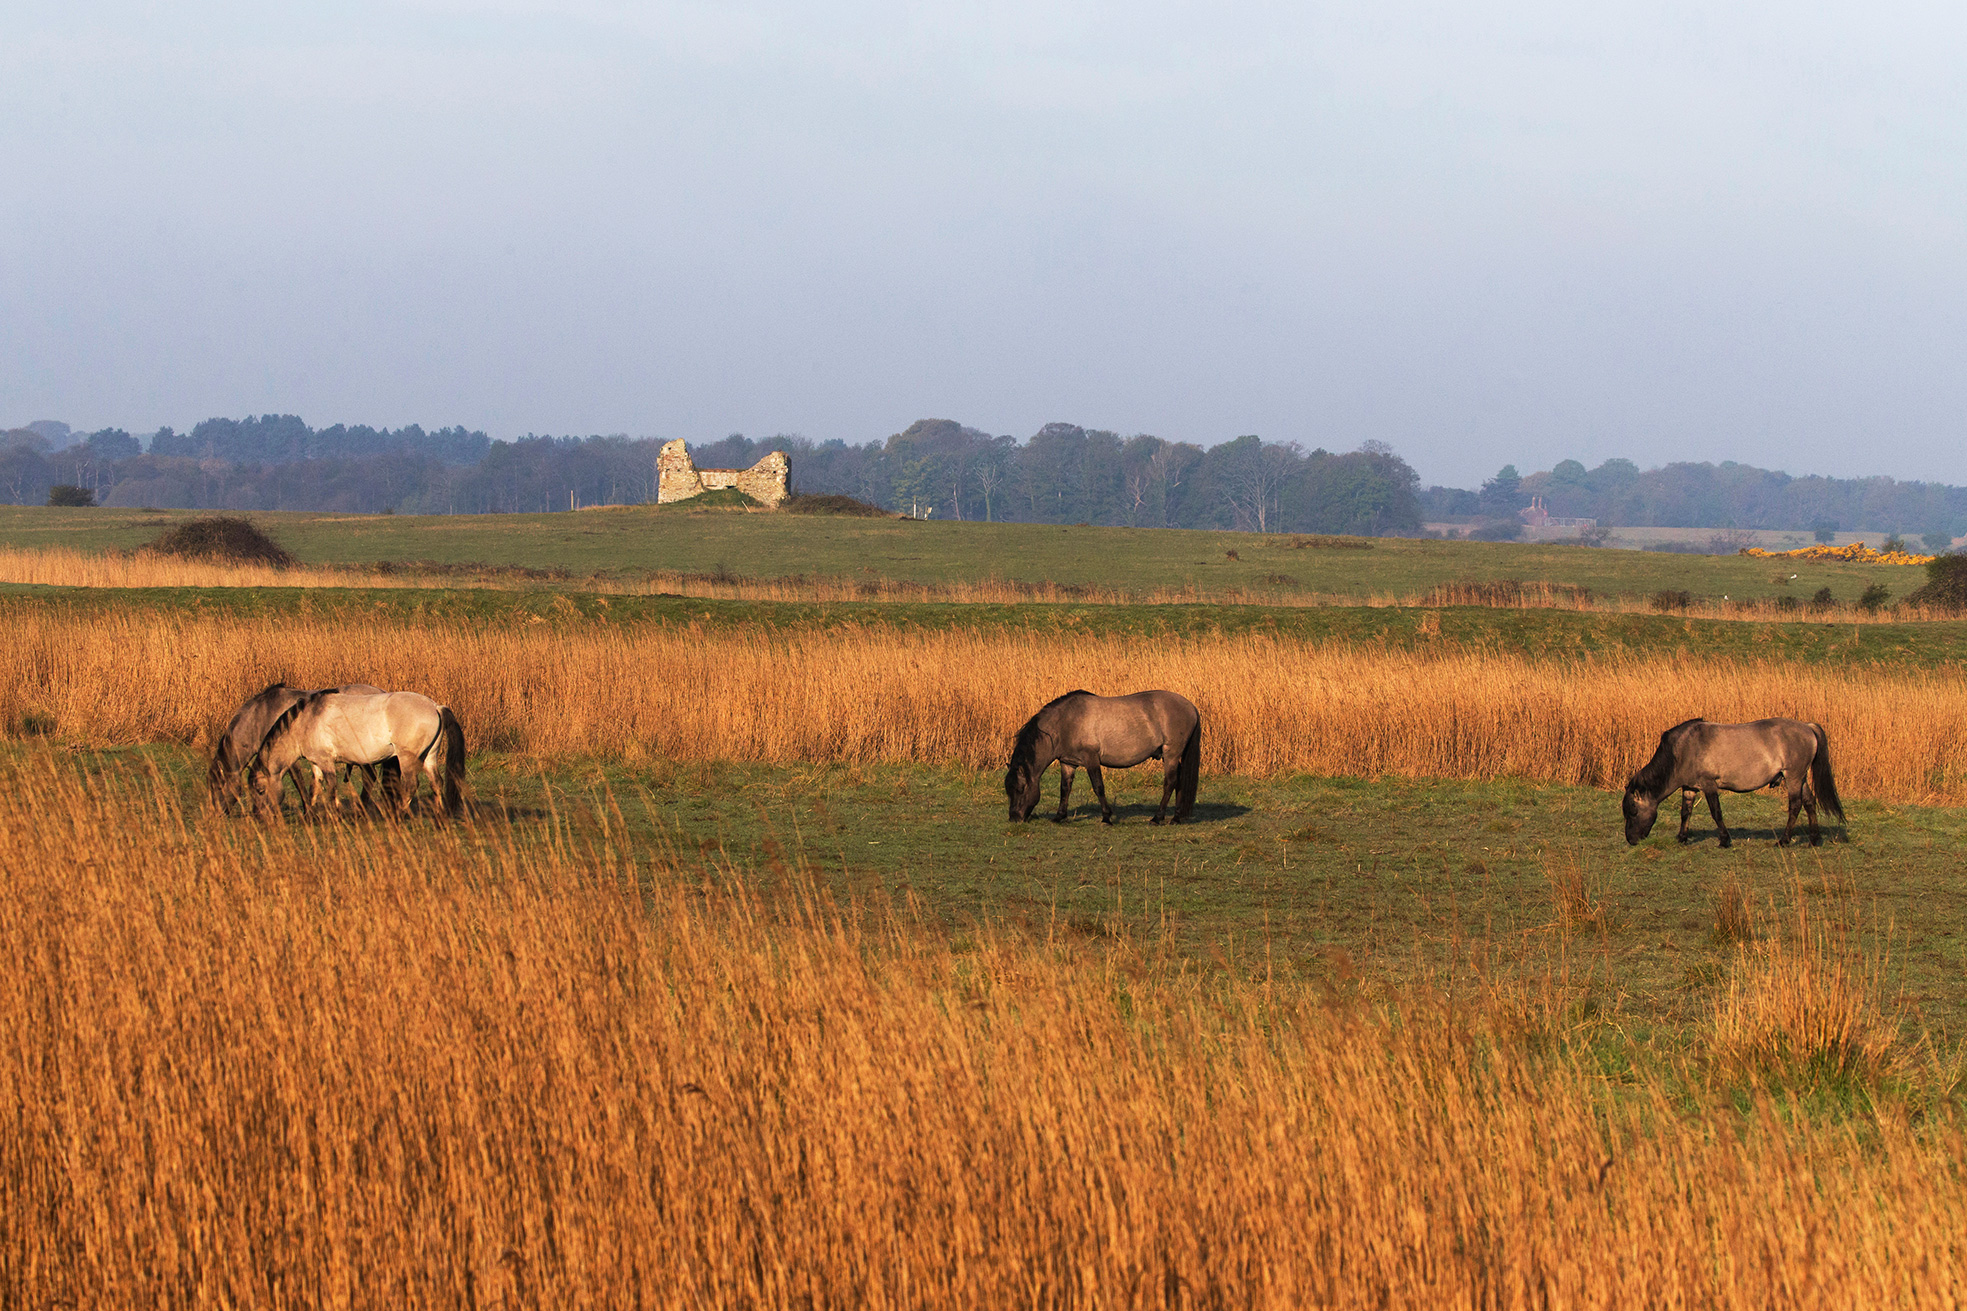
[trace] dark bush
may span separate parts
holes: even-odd
[[[1470,540],[1489,542],[1507,542],[1519,540],[1524,526],[1520,519],[1507,519],[1484,522],[1471,529],[1467,536]]]
[[[1811,599],[1811,605],[1813,609],[1821,610],[1830,608],[1835,605],[1835,597],[1830,587],[1826,586],[1819,588],[1813,595]]]
[[[1660,612],[1685,611],[1691,606],[1693,598],[1689,591],[1664,589],[1655,593],[1651,601],[1652,607]]]
[[[1927,563],[1927,582],[1906,597],[1907,603],[1940,609],[1967,610],[1967,555],[1939,555]]]
[[[1792,612],[1800,609],[1800,603],[1796,597],[1789,595],[1777,596],[1775,603],[1777,610],[1783,612]]]
[[[246,517],[221,515],[191,519],[166,532],[147,545],[146,550],[183,557],[237,563],[254,563],[283,567],[297,563],[296,558]]]
[[[1881,583],[1872,583],[1865,588],[1857,603],[1860,608],[1868,612],[1876,612],[1891,598],[1891,591]]]
[[[685,500],[666,503],[659,507],[665,510],[706,510],[764,508],[762,503],[736,487],[726,487],[705,491]]]
[[[892,517],[889,512],[877,506],[844,494],[802,494],[794,495],[781,504],[781,511],[796,514],[829,515],[856,517]]]
[[[53,507],[85,508],[96,506],[94,492],[90,489],[70,484],[57,484],[50,488],[47,505]]]

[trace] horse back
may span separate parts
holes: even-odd
[[[1155,689],[1114,697],[1076,696],[1062,708],[1068,721],[1061,740],[1081,749],[1097,745],[1119,757],[1142,757],[1155,754],[1167,743],[1184,744],[1199,722],[1199,713],[1188,699],[1171,691]]]
[[[1679,744],[1677,777],[1712,777],[1731,790],[1750,790],[1762,786],[1778,772],[1801,778],[1817,751],[1819,730],[1813,725],[1790,718],[1770,718],[1744,723],[1726,724],[1701,721],[1682,736]]]

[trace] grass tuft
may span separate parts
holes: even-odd
[[[1712,1022],[1711,1054],[1717,1070],[1727,1076],[1783,1086],[1821,1085],[1870,1087],[1912,1071],[1916,1056],[1903,1034],[1901,1006],[1887,994],[1888,960],[1882,951],[1862,947],[1857,912],[1847,908],[1828,918],[1821,910],[1813,911],[1801,885],[1792,889],[1792,909],[1781,929],[1739,944],[1726,991],[1718,997]]]

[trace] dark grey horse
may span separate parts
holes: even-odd
[[[1160,808],[1152,823],[1161,824],[1166,817],[1170,795],[1180,792],[1174,822],[1186,820],[1193,810],[1199,779],[1201,722],[1195,706],[1179,694],[1155,689],[1118,697],[1102,697],[1077,689],[1046,704],[1019,731],[1005,778],[1011,821],[1026,821],[1040,799],[1042,773],[1056,759],[1062,767],[1058,821],[1065,820],[1076,767],[1085,769],[1102,810],[1102,823],[1113,824],[1114,812],[1104,790],[1102,767],[1130,768],[1152,758],[1164,761],[1164,784]]]
[[[1631,778],[1624,795],[1623,810],[1628,844],[1638,844],[1652,830],[1661,800],[1676,788],[1682,791],[1682,814],[1678,840],[1686,842],[1695,793],[1704,794],[1720,834],[1720,846],[1732,845],[1720,808],[1719,791],[1746,793],[1781,784],[1787,789],[1788,817],[1781,844],[1790,844],[1799,809],[1807,809],[1812,846],[1822,843],[1817,816],[1818,803],[1841,821],[1844,815],[1833,778],[1826,735],[1818,724],[1784,718],[1771,718],[1744,724],[1722,724],[1699,719],[1688,720],[1664,732],[1653,758]]]
[[[241,705],[220,735],[208,767],[208,791],[212,803],[224,811],[239,797],[241,772],[252,764],[268,731],[289,710],[312,694],[277,681],[260,691]],[[376,767],[363,765],[362,799],[367,802],[371,787],[378,783]],[[384,761],[382,783],[396,782],[395,761]],[[373,693],[380,690],[368,685],[354,684],[340,690]]]

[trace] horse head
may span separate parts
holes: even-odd
[[[1040,799],[1040,775],[1033,761],[1015,753],[1006,772],[1005,786],[1008,802],[1008,817],[1011,822],[1022,822],[1028,819]]]
[[[1622,806],[1625,826],[1626,839],[1629,845],[1635,845],[1646,838],[1656,822],[1660,801],[1658,796],[1648,795],[1635,781],[1628,784],[1624,794]]]

